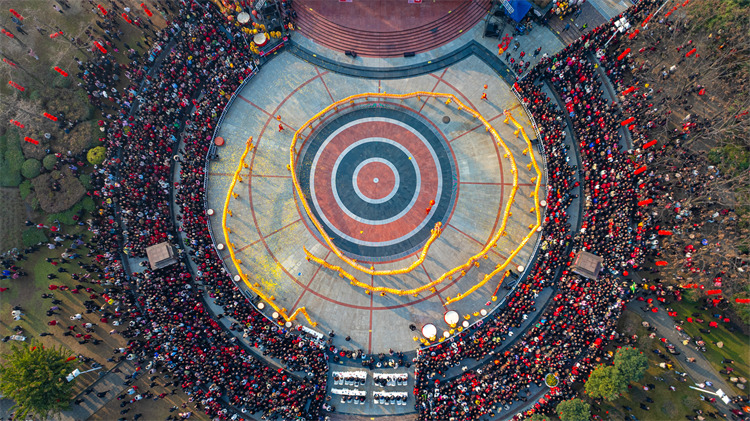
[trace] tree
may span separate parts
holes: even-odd
[[[590,405],[582,400],[580,399],[571,399],[559,403],[556,408],[558,415],[562,421],[587,421],[590,417]]]
[[[89,150],[87,154],[87,160],[93,165],[99,165],[103,163],[106,157],[106,148],[102,146],[98,146]]]
[[[620,373],[626,382],[636,382],[642,379],[645,372],[648,367],[648,358],[640,351],[634,348],[621,348],[616,351],[614,362],[614,366]]]
[[[32,179],[40,175],[41,167],[41,162],[36,159],[33,158],[25,160],[21,168],[21,172],[23,176],[27,179]]]
[[[44,157],[42,162],[45,169],[49,170],[49,171],[53,170],[57,162],[57,157],[53,154],[49,154]]]
[[[593,371],[585,384],[585,389],[588,394],[595,398],[603,398],[609,400],[614,400],[625,390],[627,383],[618,370],[613,366],[600,366]]]
[[[2,355],[2,361],[0,365],[0,393],[5,397],[14,400],[16,404],[12,409],[16,411],[16,418],[23,419],[34,417],[44,419],[69,407],[69,403],[72,397],[72,389],[73,383],[66,381],[65,376],[73,370],[72,353],[61,347],[55,348],[45,347],[37,342],[13,344],[10,351]]]

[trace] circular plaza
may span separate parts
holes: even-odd
[[[543,157],[535,142],[534,128],[510,88],[487,63],[472,55],[438,70],[387,78],[361,77],[331,71],[284,52],[263,66],[285,70],[260,72],[245,82],[235,94],[215,135],[225,141],[208,164],[207,206],[214,211],[210,220],[213,236],[227,269],[268,317],[349,337],[349,346],[370,353],[413,349],[456,333],[496,310],[527,267],[537,248],[546,189]],[[457,311],[461,320],[450,325],[443,320],[447,311]],[[430,323],[437,328],[434,337],[424,337],[419,330]]]

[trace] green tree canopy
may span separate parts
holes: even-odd
[[[106,157],[106,148],[102,146],[98,146],[90,149],[87,153],[87,159],[91,164],[95,165],[99,165],[103,163]]]
[[[54,167],[57,162],[57,157],[53,154],[49,154],[44,157],[42,162],[44,167],[45,168],[50,171],[53,170]]]
[[[585,384],[585,389],[588,394],[595,398],[603,398],[609,400],[614,400],[625,390],[627,383],[618,370],[613,366],[600,366],[593,371]]]
[[[0,392],[4,397],[14,400],[16,404],[12,409],[16,411],[16,418],[23,419],[34,417],[43,419],[67,409],[72,396],[72,382],[67,382],[66,377],[73,369],[74,362],[67,359],[73,353],[61,347],[56,348],[44,347],[39,342],[13,344],[9,352],[1,355],[0,370]]]
[[[571,399],[559,403],[556,408],[558,415],[562,421],[586,421],[590,419],[590,405],[586,402],[580,399]]]
[[[614,362],[614,366],[620,373],[626,382],[636,382],[641,380],[648,367],[648,358],[640,351],[634,348],[621,348],[616,351]]]
[[[40,173],[42,164],[39,160],[33,158],[25,160],[21,168],[21,173],[25,178],[30,179],[37,177]]]

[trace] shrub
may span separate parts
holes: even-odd
[[[21,172],[23,176],[27,179],[32,179],[40,175],[41,168],[42,164],[39,160],[31,158],[26,160],[22,165]]]
[[[56,72],[54,72],[55,75],[52,80],[52,87],[57,88],[69,88],[72,84],[72,78],[70,77],[64,77]]]
[[[106,157],[106,148],[102,146],[99,146],[92,148],[88,151],[87,156],[87,160],[93,165],[101,165],[104,161]]]
[[[21,147],[19,134],[14,130],[9,130],[4,136],[0,136],[0,186],[5,187],[16,187],[22,182],[21,169],[24,162],[24,156]]]
[[[35,227],[32,227],[25,230],[22,234],[22,240],[25,247],[30,247],[43,242],[47,242],[48,238],[42,230]]]
[[[92,189],[91,188],[91,179],[90,175],[84,173],[79,176],[79,180],[86,190]]]
[[[96,205],[94,201],[91,197],[87,196],[85,196],[80,203],[81,203],[83,209],[89,212],[93,212],[96,208]]]
[[[53,169],[57,162],[57,157],[53,154],[48,154],[43,158],[42,163],[45,169],[49,171],[53,170]]]
[[[69,209],[65,211],[48,215],[48,220],[51,224],[58,220],[61,224],[68,225],[75,225],[79,222],[72,218],[82,210],[83,206],[81,202],[79,202]]]
[[[33,188],[32,184],[30,180],[24,180],[19,186],[20,194],[21,198],[25,200],[31,192]]]

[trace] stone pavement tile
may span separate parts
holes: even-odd
[[[477,129],[477,127],[482,123],[467,112],[458,110],[450,105],[446,105],[442,99],[438,98],[430,98],[422,101],[422,105],[414,107],[422,112],[420,113],[435,123],[437,127],[449,142],[461,136],[465,136],[466,133]],[[450,117],[450,122],[446,124],[442,120],[444,116]],[[455,91],[449,90],[444,90],[440,93],[448,93],[455,94]]]
[[[245,86],[252,86],[252,100],[256,105],[270,114],[275,114],[276,109],[282,101],[301,85],[317,77],[318,73],[314,67],[290,54],[281,53],[267,64],[254,78],[252,82]]]
[[[608,20],[617,15],[621,13],[631,5],[630,3],[624,0],[591,0],[587,3],[589,3],[595,8]]]
[[[494,233],[499,214],[502,210],[501,205],[506,199],[503,195],[503,186],[497,185],[465,184],[461,185],[461,195],[465,195],[471,198],[470,200],[459,200],[450,223],[452,227],[482,244],[485,245]]]
[[[291,178],[269,177],[264,177],[254,176],[252,180],[251,190],[252,194],[252,206],[255,213],[256,224],[259,230],[264,236],[269,235],[283,229],[301,218],[297,207],[294,194],[294,189]]]
[[[76,421],[88,419],[92,415],[127,388],[124,384],[125,376],[135,372],[135,367],[131,362],[127,361],[115,366],[103,376],[98,378],[91,387],[95,391],[87,396],[82,394],[77,397],[83,398],[84,402],[79,405],[71,404],[71,409],[65,411],[58,415],[57,419],[64,421]],[[104,397],[98,397],[96,393],[107,392]],[[114,368],[118,368],[120,372],[114,372]]]
[[[459,174],[459,183],[501,183],[501,166],[506,162],[498,160],[502,158],[502,151],[498,151],[492,137],[482,127],[471,132],[457,139],[450,144],[453,151]]]
[[[362,93],[374,92],[378,92],[379,81],[372,79],[359,79],[335,73],[327,73],[323,77],[330,92],[332,97],[336,100],[340,100],[349,96]],[[327,100],[330,101],[330,98],[326,96]]]
[[[433,91],[438,80],[432,75],[439,76],[439,74],[432,73],[430,74],[400,79],[396,79],[380,80],[380,88],[381,92],[397,94],[402,94],[420,91]],[[410,100],[408,102],[412,107],[417,104],[416,100]]]

